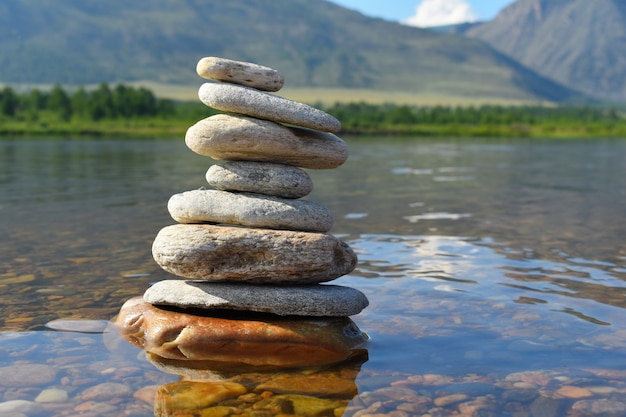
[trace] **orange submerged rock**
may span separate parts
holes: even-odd
[[[245,317],[213,317],[196,315],[185,312],[162,309],[144,302],[140,296],[127,301],[122,307],[115,323],[124,338],[133,344],[149,352],[164,358],[184,360],[207,360],[216,362],[262,366],[289,367],[316,366],[337,363],[365,352],[366,337],[350,318],[311,319],[267,316],[251,318]]]

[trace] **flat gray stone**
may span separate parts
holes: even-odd
[[[158,234],[153,242],[152,253],[155,260],[164,270],[180,277],[210,281],[231,281],[267,284],[309,284],[330,281],[349,273],[355,268],[357,261],[356,255],[348,245],[332,235],[319,233],[209,225],[176,224],[163,228]]]
[[[334,134],[308,129],[289,127],[273,122],[240,115],[219,114],[203,119],[188,129],[185,138],[186,145],[196,153],[219,160],[239,160],[277,163],[312,169],[333,169],[344,163],[348,157],[348,148],[345,142]]]
[[[301,169],[289,165],[248,161],[232,161],[212,165],[206,173],[206,179],[209,184],[218,190],[231,191],[249,192],[285,198],[300,198],[309,194],[313,188],[313,182],[308,173]]]
[[[362,292],[349,287],[334,285],[302,285],[292,286],[260,285],[236,283],[211,283],[195,281],[171,280],[165,280],[156,283],[145,292],[143,297],[145,301],[154,305],[165,305],[186,308],[215,309],[223,309],[269,313],[286,316],[346,317],[360,313],[369,303],[366,297]]]
[[[320,204],[304,200],[286,199],[258,194],[246,193],[238,193],[216,190],[195,190],[173,195],[168,201],[168,210],[173,219],[180,223],[218,223],[276,229],[317,232],[327,232],[332,228],[333,222],[332,214],[328,208]]]
[[[327,113],[308,105],[244,86],[224,83],[204,83],[199,89],[199,98],[207,106],[223,111],[243,114],[257,118],[282,123],[333,133],[338,132],[341,128],[340,122],[335,118]]]
[[[284,77],[278,70],[252,63],[216,57],[204,57],[198,63],[196,69],[199,76],[208,79],[233,83],[265,91],[275,92],[280,90],[284,84]]]

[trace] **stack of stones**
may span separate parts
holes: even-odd
[[[200,121],[187,131],[185,143],[194,152],[223,162],[210,166],[205,179],[214,189],[197,189],[172,196],[168,204],[169,214],[179,223],[163,228],[153,242],[153,257],[164,270],[187,280],[174,279],[157,282],[144,293],[142,302],[135,301],[119,314],[128,334],[141,331],[132,317],[142,314],[141,338],[148,337],[147,311],[162,308],[183,309],[181,321],[193,323],[208,316],[228,320],[230,315],[238,320],[229,322],[228,327],[240,337],[256,333],[242,317],[264,319],[266,324],[285,329],[285,325],[272,321],[271,317],[288,316],[295,327],[301,329],[304,317],[318,329],[321,319],[332,321],[358,314],[369,304],[365,295],[350,287],[322,284],[350,273],[356,267],[357,257],[348,245],[329,233],[334,221],[330,210],[323,205],[302,199],[313,190],[313,182],[304,169],[333,169],[344,163],[348,156],[347,144],[334,134],[340,130],[340,121],[321,110],[274,95],[283,85],[283,76],[276,70],[250,63],[211,57],[200,60],[196,69],[200,76],[214,81],[201,85],[199,97],[205,105],[226,113],[212,116]],[[342,321],[333,339],[340,337],[339,345],[351,348],[363,344],[365,338],[352,321]],[[210,345],[216,326],[214,321],[207,326],[210,334],[196,335],[192,339]],[[142,340],[141,346],[153,346],[153,353],[167,356],[166,350],[154,348],[157,342]],[[199,359],[202,349],[196,342],[194,358]],[[261,338],[272,336],[266,329]]]

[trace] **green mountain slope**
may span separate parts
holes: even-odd
[[[620,100],[626,100],[626,0],[518,0],[500,13],[494,20],[470,29],[467,33],[468,36],[481,39],[539,73],[556,81],[595,96]]]
[[[214,0],[3,0],[0,7],[0,83],[51,83],[78,84],[141,80],[198,85],[198,79],[194,72],[195,64],[200,57],[213,55],[254,62],[276,68],[283,72],[289,87],[345,87],[444,95],[563,101],[575,95],[571,90],[542,77],[480,41],[409,27],[379,19],[374,19],[322,0],[230,0],[226,2]]]

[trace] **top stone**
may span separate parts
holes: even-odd
[[[200,60],[197,65],[196,70],[199,76],[206,79],[228,82],[254,88],[265,91],[275,92],[280,90],[283,86],[284,82],[284,78],[282,74],[276,70],[271,68],[252,63],[237,61],[216,57],[205,57]]]

